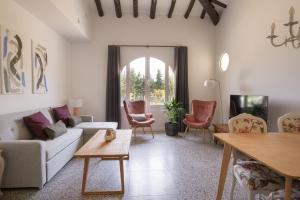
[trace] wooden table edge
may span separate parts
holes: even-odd
[[[253,156],[252,156],[247,153],[246,153],[242,150],[238,148],[233,145],[227,143],[226,141],[219,137],[217,135],[220,134],[219,132],[218,134],[217,132],[216,137],[224,143],[226,143],[226,144],[231,146],[232,148],[237,150],[241,152],[249,157],[254,159],[257,160],[271,169],[276,172],[285,177],[289,178],[296,179],[300,178],[299,176],[297,176],[291,175],[287,173],[283,173],[272,167],[271,167],[267,164],[262,161],[261,161]],[[221,133],[222,134],[231,134],[229,133]]]

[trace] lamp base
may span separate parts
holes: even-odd
[[[73,115],[79,117],[80,117],[80,108],[78,107],[74,107],[73,110]]]

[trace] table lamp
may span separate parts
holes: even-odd
[[[73,107],[73,114],[74,116],[78,116],[79,118],[80,114],[80,110],[82,106],[82,99],[70,99],[69,102],[70,106]]]

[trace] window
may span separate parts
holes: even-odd
[[[161,105],[165,102],[173,98],[175,93],[174,90],[175,79],[174,73],[172,68],[165,63],[159,59],[152,57],[140,57],[130,62],[128,65],[124,66],[121,72],[121,96],[122,100],[127,99],[132,101],[139,100],[146,100],[151,105]]]

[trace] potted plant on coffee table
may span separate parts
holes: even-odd
[[[179,126],[177,121],[179,117],[181,117],[184,113],[184,109],[181,103],[176,101],[175,99],[170,100],[172,101],[165,102],[164,106],[165,108],[165,113],[168,119],[168,121],[169,122],[165,123],[165,130],[167,135],[170,136],[177,136],[179,131]]]

